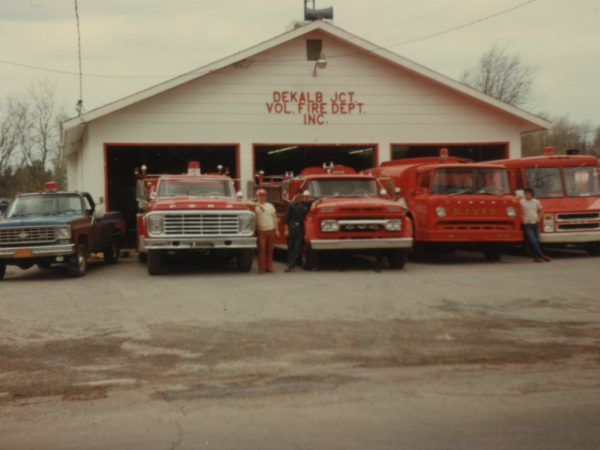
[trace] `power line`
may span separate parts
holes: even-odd
[[[0,63],[29,69],[53,73],[65,74],[68,75],[78,76],[81,74],[78,72],[70,71],[26,64],[19,63],[11,61],[0,59]],[[138,76],[134,75],[130,76],[124,75],[97,74],[91,73],[82,73],[82,76],[86,77],[105,78],[128,79],[153,78],[151,79],[168,78],[176,75],[166,75],[144,76]]]
[[[529,0],[514,6],[460,25],[421,37],[406,41],[391,44],[384,46],[379,46],[374,44],[370,51],[387,50],[393,47],[402,46],[429,39],[468,27],[491,19],[508,13],[528,5],[538,0]],[[92,73],[82,73],[80,68],[80,72],[76,72],[18,63],[11,61],[0,59],[0,63],[25,68],[47,72],[88,77],[114,79],[162,79],[175,77],[180,75],[155,75],[141,76],[133,75],[129,76],[125,75],[98,74]],[[258,61],[267,62],[289,62],[306,61],[303,59],[288,59],[266,60],[261,59]],[[333,58],[337,58],[356,54],[356,52],[333,55],[327,55],[328,59]]]
[[[523,7],[538,0],[529,0],[519,4],[507,9],[501,11],[466,23],[461,25],[438,32],[418,38],[393,44],[388,45],[387,47],[393,47],[402,45],[406,45],[439,36],[444,34],[462,29],[488,20],[494,18]]]

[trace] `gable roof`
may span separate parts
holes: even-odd
[[[397,54],[352,34],[328,22],[318,20],[310,22],[249,48],[169,80],[110,103],[63,122],[63,148],[67,150],[75,146],[84,133],[87,123],[191,81],[224,68],[230,65],[251,57],[317,30],[321,31],[335,37],[356,48],[376,55],[383,59],[439,84],[523,121],[531,126],[528,131],[544,130],[550,126],[550,122],[536,115],[510,105],[405,58]]]

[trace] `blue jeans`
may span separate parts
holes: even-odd
[[[539,235],[538,224],[524,224],[522,225],[526,241],[533,254],[534,257],[539,258],[543,257],[543,253],[540,246],[539,241]]]

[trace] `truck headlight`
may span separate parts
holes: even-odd
[[[513,207],[508,207],[507,206],[506,211],[507,216],[512,218],[516,217],[516,215],[517,213],[515,208]]]
[[[387,231],[400,231],[402,228],[402,224],[401,220],[395,219],[393,220],[388,220],[385,224],[384,226]]]
[[[163,234],[164,230],[164,217],[159,215],[150,215],[147,220],[147,226],[149,234],[156,235]]]
[[[255,219],[254,215],[250,214],[243,214],[239,216],[239,229],[241,233],[252,233],[254,232],[255,224]]]
[[[334,232],[339,231],[340,227],[337,221],[335,220],[325,220],[321,222],[321,231],[324,232]]]
[[[543,231],[546,232],[553,232],[554,230],[554,219],[553,215],[549,214],[543,216]]]
[[[57,239],[64,240],[69,240],[71,237],[71,227],[69,226],[64,226],[62,227],[58,227],[57,230]]]
[[[437,207],[435,211],[437,216],[442,218],[445,217],[446,217],[446,210],[444,207],[440,206],[438,207]]]

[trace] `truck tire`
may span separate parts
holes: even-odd
[[[403,269],[405,265],[407,258],[407,249],[394,249],[387,252],[387,256],[388,262],[391,268],[396,269]]]
[[[307,271],[314,271],[318,270],[319,259],[319,255],[317,250],[312,249],[310,246],[306,246],[306,247],[303,259],[303,269]]]
[[[248,272],[251,270],[254,256],[254,251],[251,249],[244,249],[239,251],[236,261],[237,269],[241,272]]]
[[[6,264],[4,262],[0,262],[0,280],[4,278],[6,270]]]
[[[80,277],[84,276],[87,272],[87,258],[88,258],[86,246],[80,243],[76,245],[75,249],[75,253],[70,257],[67,267],[67,271],[70,277]]]
[[[110,245],[103,250],[103,255],[104,263],[108,265],[116,264],[118,262],[120,255],[120,250],[116,236],[111,241]]]
[[[486,244],[483,250],[484,257],[488,261],[496,262],[501,260],[502,254],[502,248],[500,244]]]
[[[585,248],[586,252],[591,256],[600,256],[600,242],[593,242],[585,244]]]
[[[163,270],[162,259],[162,255],[160,250],[149,250],[147,253],[147,267],[149,275],[160,275]]]

